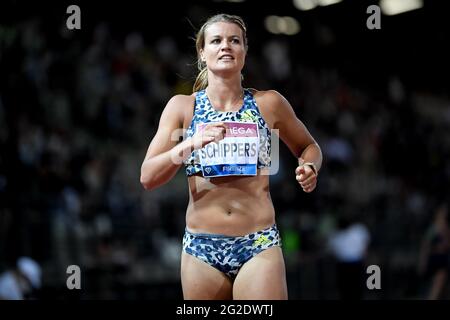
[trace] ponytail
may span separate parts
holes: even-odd
[[[204,89],[207,87],[208,83],[208,77],[207,66],[203,67],[197,76],[195,82],[193,86],[193,92],[199,91]]]

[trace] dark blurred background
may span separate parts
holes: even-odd
[[[366,8],[381,1],[343,1],[330,5],[323,1],[184,1],[179,3],[147,1],[96,2],[63,0],[54,3],[23,1],[1,1],[0,15],[0,272],[13,268],[19,256],[30,256],[42,267],[42,285],[33,293],[37,299],[132,299],[181,298],[179,266],[188,195],[187,182],[182,169],[169,184],[147,193],[139,183],[140,167],[149,143],[155,133],[161,112],[170,97],[176,94],[190,94],[196,71],[195,33],[209,16],[223,12],[243,16],[248,28],[249,50],[244,75],[244,86],[262,90],[275,89],[285,96],[321,146],[325,158],[316,191],[307,195],[298,187],[293,174],[297,162],[284,145],[280,145],[280,171],[271,178],[271,191],[284,244],[290,299],[342,299],[342,265],[347,249],[360,256],[365,271],[360,281],[364,287],[357,299],[425,299],[430,297],[432,284],[442,287],[437,298],[450,299],[447,281],[449,243],[448,208],[450,169],[450,83],[448,1],[423,0],[421,8],[396,15],[381,14],[381,30],[368,30]],[[381,269],[381,290],[367,290],[365,267],[374,264]],[[66,8],[75,3],[81,8],[81,30],[68,30]],[[67,290],[68,265],[79,265],[81,270],[81,290]],[[298,21],[290,30],[283,22],[277,26],[291,35],[270,33],[270,22],[286,15]],[[307,11],[308,4],[321,4]]]

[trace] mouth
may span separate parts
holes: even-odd
[[[224,55],[220,57],[219,60],[234,60],[234,57],[230,55]]]

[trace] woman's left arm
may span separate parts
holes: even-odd
[[[274,129],[278,129],[281,140],[287,145],[290,150],[298,160],[299,166],[295,169],[296,179],[304,191],[308,193],[314,190],[316,186],[318,173],[322,164],[322,153],[318,144],[309,132],[305,125],[299,120],[289,102],[279,93],[273,90],[269,90],[263,95],[264,103],[270,111],[272,121]]]

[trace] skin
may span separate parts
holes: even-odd
[[[189,202],[186,215],[186,227],[193,233],[213,233],[240,236],[255,232],[271,226],[275,223],[275,212],[269,192],[269,176],[258,170],[258,176],[236,177],[225,177],[206,179],[200,174],[188,177],[189,191]],[[185,299],[287,299],[287,290],[284,260],[281,247],[272,247],[255,256],[242,266],[233,284],[227,276],[209,265],[190,255],[183,253],[181,261],[181,280]],[[192,119],[195,94],[190,96],[182,95],[174,96],[168,103],[162,113],[158,130],[149,147],[141,169],[141,182],[145,189],[150,190],[162,185],[172,178],[193,149],[198,149],[212,141],[219,142],[223,137],[227,126],[222,123],[208,125],[202,133],[198,132],[191,137],[177,144],[178,139],[170,139],[171,135],[175,130],[188,127]],[[241,71],[245,62],[246,50],[241,29],[236,24],[225,22],[217,22],[208,26],[205,31],[205,44],[198,54],[208,67],[208,86],[206,90],[210,102],[217,111],[237,111],[242,105]],[[322,155],[319,147],[304,125],[297,117],[292,107],[284,97],[274,90],[264,91],[253,90],[253,94],[262,115],[271,129],[278,129],[281,139],[289,148],[295,157],[299,159],[299,164],[292,176],[307,194],[315,189],[317,182],[317,177],[311,167],[302,163],[311,161],[320,170]]]

